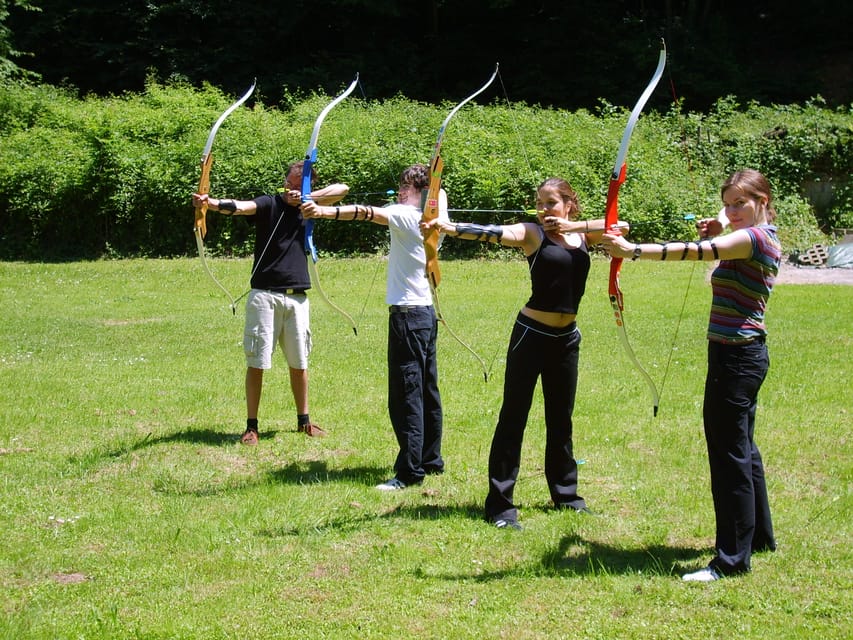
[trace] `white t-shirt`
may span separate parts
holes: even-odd
[[[386,303],[392,305],[428,306],[432,304],[432,297],[425,272],[426,260],[422,234],[419,226],[422,216],[421,210],[411,205],[393,204],[383,209],[388,217],[388,226],[390,233],[390,249],[387,278]]]

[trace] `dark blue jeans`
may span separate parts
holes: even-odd
[[[552,501],[558,507],[585,508],[585,501],[577,494],[578,470],[573,454],[573,431],[572,416],[576,393],[581,335],[575,324],[559,329],[548,327],[519,314],[513,329],[508,350],[502,406],[492,442],[489,458],[489,490],[485,503],[486,518],[490,520],[517,519],[517,509],[513,502],[513,494],[519,471],[523,437],[537,381],[541,376],[546,434],[545,475]]]
[[[710,466],[711,485],[716,521],[716,555],[710,565],[725,576],[750,571],[751,553],[755,550],[776,549],[762,459],[754,440],[754,433],[757,396],[769,368],[769,357],[764,339],[741,345],[728,345],[708,342],[708,366],[703,409],[704,427]]]
[[[405,311],[390,311],[388,330],[388,405],[390,418],[400,450],[394,465],[396,477],[406,484],[419,484],[427,473],[440,473],[445,469],[441,453],[443,415],[438,383],[436,351],[437,319],[432,306],[407,307]]]

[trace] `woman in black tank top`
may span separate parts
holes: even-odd
[[[545,474],[554,508],[588,512],[584,499],[577,494],[578,472],[573,452],[573,433],[572,416],[577,383],[580,336],[576,320],[590,265],[587,246],[600,242],[604,227],[604,219],[580,221],[577,195],[568,182],[560,178],[550,178],[538,186],[536,199],[537,220],[507,225],[482,225],[436,220],[424,226],[437,228],[449,236],[521,248],[527,258],[531,280],[531,296],[518,315],[511,334],[506,363],[503,400],[489,455],[489,488],[485,503],[485,518],[496,526],[520,529],[517,507],[513,503],[514,488],[519,471],[523,436],[537,380],[541,377],[545,409],[546,437]]]

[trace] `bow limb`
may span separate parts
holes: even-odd
[[[310,259],[308,261],[308,268],[311,280],[324,302],[331,308],[343,316],[351,326],[355,335],[357,335],[357,325],[351,315],[330,300],[322,288],[316,263]]]
[[[439,203],[443,166],[443,161],[440,154],[445,131],[451,119],[463,106],[487,89],[493,82],[499,71],[499,64],[496,64],[495,70],[487,82],[470,95],[456,105],[448,114],[440,127],[429,166],[429,184],[427,192],[422,208],[422,221],[427,222],[433,220],[439,216]],[[438,258],[439,232],[435,227],[424,232],[424,246],[426,254],[426,272],[432,287],[437,288],[440,283],[441,276]],[[471,348],[462,343],[467,349]]]
[[[631,112],[628,122],[624,131],[610,180],[605,210],[605,229],[614,229],[618,224],[618,194],[621,186],[625,181],[627,169],[626,159],[631,137],[640,114],[662,75],[666,62],[666,52],[665,43],[661,40],[661,48],[657,67],[650,81]],[[656,385],[648,373],[639,362],[628,339],[623,315],[624,309],[623,295],[619,283],[619,278],[622,262],[622,258],[611,258],[608,288],[608,292],[620,340],[629,358],[645,380],[653,399],[653,415],[657,415],[660,399]]]
[[[229,115],[246,101],[255,89],[256,81],[254,81],[250,88],[236,101],[229,106],[217,119],[210,131],[200,160],[201,173],[197,193],[201,195],[209,195],[210,183],[210,174],[213,162],[212,148],[214,139],[221,125]],[[203,239],[206,235],[206,214],[209,206],[206,201],[195,209],[194,234],[199,255],[206,273],[231,301],[230,305],[232,313],[236,315],[236,302],[234,298],[213,274],[209,268],[206,260]]]
[[[331,110],[352,93],[358,83],[359,77],[358,72],[348,88],[331,101],[321,112],[315,122],[303,164],[301,193],[303,202],[308,201],[312,190],[312,173],[313,167],[317,160],[318,149],[317,144],[320,128],[326,116]],[[345,318],[351,326],[355,335],[357,335],[357,325],[351,316],[336,304],[332,303],[322,287],[317,266],[319,258],[314,241],[314,219],[304,220],[304,245],[312,284],[326,304]]]
[[[442,173],[444,164],[440,154],[445,131],[451,119],[463,106],[483,92],[491,85],[498,73],[499,65],[496,65],[495,70],[487,82],[455,106],[446,117],[439,130],[429,165],[429,184],[422,203],[422,222],[429,222],[440,216],[440,210]],[[429,283],[437,318],[454,339],[477,359],[483,370],[484,380],[488,381],[488,370],[483,359],[451,329],[442,313],[438,296],[438,289],[441,279],[441,275],[438,257],[438,248],[440,235],[438,229],[434,227],[423,232],[423,242],[425,253],[425,272]]]

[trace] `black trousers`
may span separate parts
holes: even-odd
[[[388,404],[390,419],[399,447],[394,467],[396,477],[406,484],[419,484],[427,473],[441,473],[444,468],[441,450],[443,415],[438,383],[436,344],[438,325],[433,306],[406,307],[404,311],[390,311],[388,328]]]
[[[485,503],[486,519],[517,519],[517,509],[513,502],[513,494],[519,471],[523,436],[537,381],[541,377],[546,432],[545,475],[552,501],[558,507],[585,508],[585,501],[577,494],[578,470],[573,454],[572,415],[576,393],[581,335],[575,324],[559,329],[552,328],[519,314],[513,329],[508,347],[503,400],[489,455],[489,490]]]
[[[765,342],[761,339],[744,345],[726,345],[708,342],[708,369],[705,387],[703,417],[710,468],[711,485],[716,521],[716,555],[710,565],[725,576],[750,571],[751,554],[754,550],[775,549],[776,545],[773,530],[762,458],[754,440],[755,417],[758,393],[769,368],[769,358]]]

